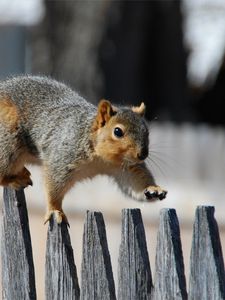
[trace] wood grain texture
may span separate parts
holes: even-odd
[[[144,227],[140,210],[138,209],[124,209],[122,212],[122,226],[121,243],[119,253],[118,280],[118,300],[133,300],[150,299],[152,284],[152,280],[149,259],[146,242],[145,233]]]
[[[108,248],[106,235],[105,226],[102,214],[99,212],[93,212],[87,211],[86,218],[84,226],[83,243],[82,271],[81,278],[82,276],[81,289],[81,300],[87,300],[89,299],[94,300],[99,300],[116,299],[115,293],[115,289],[110,256]]]
[[[163,209],[160,213],[160,221],[157,239],[154,287],[152,285],[152,280],[144,227],[140,209],[123,209],[122,214],[122,228],[118,270],[118,300],[141,300],[147,299],[156,300],[187,299],[186,285],[178,219],[174,209]],[[116,296],[110,256],[108,248],[104,220],[102,214],[98,212],[87,212],[84,226],[83,243],[82,274],[81,293],[79,288],[75,263],[68,229],[66,224],[58,224],[53,216],[49,222],[46,250],[46,260],[45,291],[47,300],[93,300],[115,300]],[[1,245],[2,273],[2,300],[26,299],[36,299],[35,281],[31,242],[24,190],[16,191],[9,188],[4,188]],[[225,299],[225,275],[223,258],[218,227],[214,215],[214,207],[204,206],[197,208],[195,218],[190,263],[189,300],[220,300]]]
[[[162,300],[181,299],[187,299],[186,282],[184,272],[183,256],[182,251],[181,245],[179,225],[175,209],[162,209],[160,213],[160,221],[157,239],[156,258],[155,269],[154,288],[153,299],[155,300],[164,299]]]
[[[80,293],[78,282],[76,267],[74,261],[73,251],[67,226],[65,223],[59,224],[58,225],[54,217],[51,217],[48,229],[46,249],[46,262],[45,269],[46,267],[45,280],[45,288],[46,300],[73,300],[79,299]]]
[[[194,224],[190,266],[189,295],[189,299],[194,300],[194,299],[209,300],[216,300],[225,299],[225,284],[224,263],[223,258],[218,227],[214,215],[214,207],[206,206],[199,206],[196,210],[195,220]]]
[[[2,273],[2,300],[21,299],[36,299],[36,294],[34,270],[32,250],[27,211],[25,198],[23,190],[16,191],[9,188],[4,188],[3,199],[2,229],[1,240]]]

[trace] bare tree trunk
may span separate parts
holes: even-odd
[[[62,80],[68,83],[92,101],[98,101],[101,95],[102,85],[102,76],[98,64],[98,48],[103,34],[106,15],[105,11],[109,7],[108,2],[103,0],[95,1],[51,1],[45,0],[46,14],[42,23],[37,27],[32,29],[31,40],[32,62],[32,72],[50,75],[57,79]]]

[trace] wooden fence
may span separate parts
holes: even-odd
[[[91,300],[97,299],[102,300],[112,299],[125,300],[153,299],[157,300],[188,299],[204,300],[225,299],[225,280],[224,265],[217,222],[214,218],[214,208],[207,206],[197,207],[193,231],[193,237],[190,261],[190,271],[188,293],[187,292],[178,218],[174,209],[161,209],[157,242],[154,283],[152,278],[142,217],[139,209],[123,209],[122,214],[122,228],[118,267],[118,290],[116,294],[103,216],[100,212],[87,212],[84,226],[83,241],[83,252],[81,276],[81,283],[79,288],[76,268],[68,229],[65,224],[58,225],[52,217],[48,228],[46,262],[45,292],[47,300],[70,300],[74,299]],[[5,187],[4,191],[2,227],[2,298],[9,300],[36,299],[35,281],[31,242],[25,198],[22,190],[17,192]]]

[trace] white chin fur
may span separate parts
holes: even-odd
[[[132,197],[134,199],[140,201],[145,201],[144,192],[138,192],[138,193],[131,189],[130,189],[129,193]]]

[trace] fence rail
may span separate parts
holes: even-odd
[[[156,254],[154,282],[152,278],[146,242],[145,232],[140,209],[123,209],[122,214],[122,226],[118,265],[118,289],[116,293],[103,216],[100,212],[87,212],[84,226],[83,241],[83,253],[81,271],[81,282],[79,287],[76,268],[68,229],[65,224],[58,225],[53,217],[50,221],[47,234],[45,292],[46,300],[69,300],[74,299],[91,300],[95,299],[104,300],[110,299],[127,300],[149,299],[153,300],[176,299],[216,300],[225,299],[225,277],[223,257],[217,223],[214,217],[214,207],[202,206],[196,208],[190,263],[189,287],[187,291],[178,218],[174,209],[161,209]],[[23,190],[15,191],[4,187],[1,242],[2,248],[2,299],[12,300],[17,299],[36,299],[34,268],[28,218],[25,199]]]

